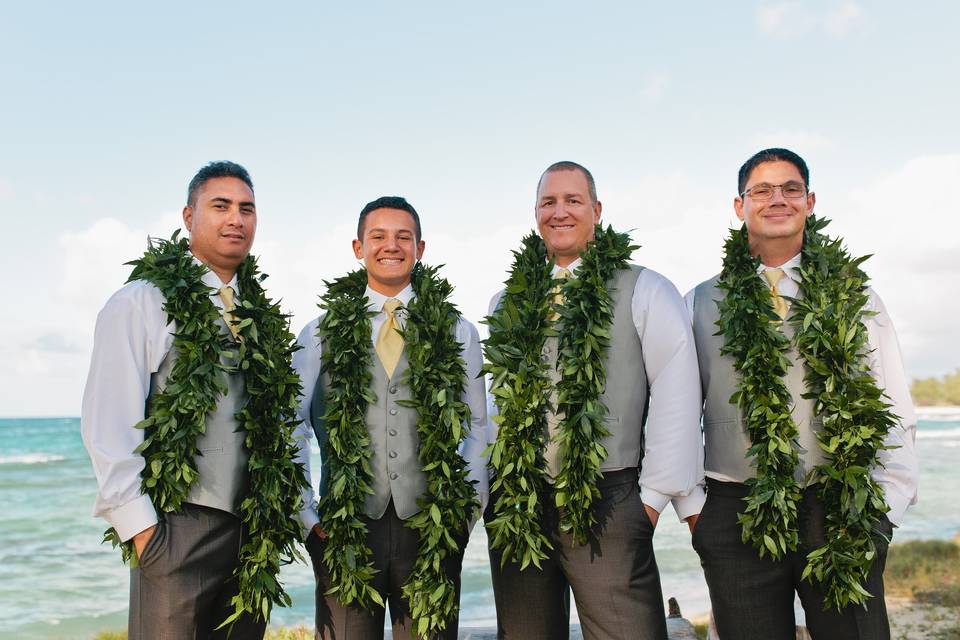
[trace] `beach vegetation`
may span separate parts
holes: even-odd
[[[919,406],[960,406],[960,368],[953,373],[945,375],[941,378],[932,377],[913,380],[910,390],[914,403]]]

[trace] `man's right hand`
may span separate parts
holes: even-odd
[[[157,525],[153,525],[148,528],[134,535],[132,539],[138,560],[139,560],[146,546],[156,531]]]
[[[326,532],[322,529],[319,523],[313,525],[312,532],[321,540],[325,539],[327,536]]]

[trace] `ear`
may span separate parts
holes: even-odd
[[[743,198],[739,196],[734,198],[733,204],[735,212],[737,217],[740,221],[744,221],[743,204]]]
[[[184,225],[189,232],[192,232],[193,208],[188,205],[183,208],[182,212],[182,216]]]
[[[816,200],[816,196],[814,192],[809,192],[807,198],[808,216],[813,214],[815,204]]]
[[[597,201],[594,206],[594,221],[593,219],[594,224],[598,224],[600,221],[602,213],[602,203],[599,201]]]
[[[416,254],[417,261],[421,260],[425,249],[425,241],[422,240],[417,243],[417,256]]]
[[[352,245],[355,256],[356,259],[360,260],[364,259],[363,258],[362,250],[363,252],[363,245],[360,239],[355,239],[352,241]]]

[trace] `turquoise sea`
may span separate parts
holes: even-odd
[[[96,486],[94,476],[79,435],[78,418],[55,419],[0,419],[0,638],[90,638],[96,631],[122,629],[126,624],[128,570],[121,564],[118,552],[99,543],[105,524],[90,515]],[[960,412],[921,420],[917,444],[922,470],[920,503],[911,509],[903,526],[895,532],[895,541],[922,538],[951,538],[960,531],[960,510],[956,507],[960,484],[955,462],[960,454]],[[685,526],[669,509],[662,516],[654,539],[665,597],[676,597],[688,618],[709,610],[706,588]],[[474,532],[465,556],[461,621],[465,624],[493,624],[495,618],[484,531],[479,525]],[[282,577],[294,601],[291,609],[275,609],[272,625],[313,624],[313,575],[306,565],[291,565],[283,569]]]

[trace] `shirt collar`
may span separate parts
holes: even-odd
[[[575,271],[579,266],[581,262],[582,258],[578,257],[571,263],[565,267],[561,267],[554,263],[551,273],[551,277],[556,277],[557,273],[563,269],[567,270],[573,275]]]
[[[192,256],[194,263],[206,267],[206,270],[201,278],[202,283],[214,290],[210,295],[218,295],[219,290],[227,285],[232,288],[235,295],[239,295],[236,272],[229,282],[224,284],[216,273],[211,270],[209,266],[199,260],[196,256]]]
[[[397,294],[390,296],[378,292],[367,286],[365,294],[369,301],[368,305],[368,309],[372,311],[381,312],[383,305],[389,298],[395,298],[399,300],[403,306],[407,306],[414,296],[412,283],[407,285],[404,289]]]
[[[777,268],[783,269],[784,276],[795,282],[799,282],[799,276],[798,272],[801,262],[801,254],[799,253],[778,267],[770,267],[765,265],[761,262],[757,268],[757,273],[762,276],[765,271]]]

